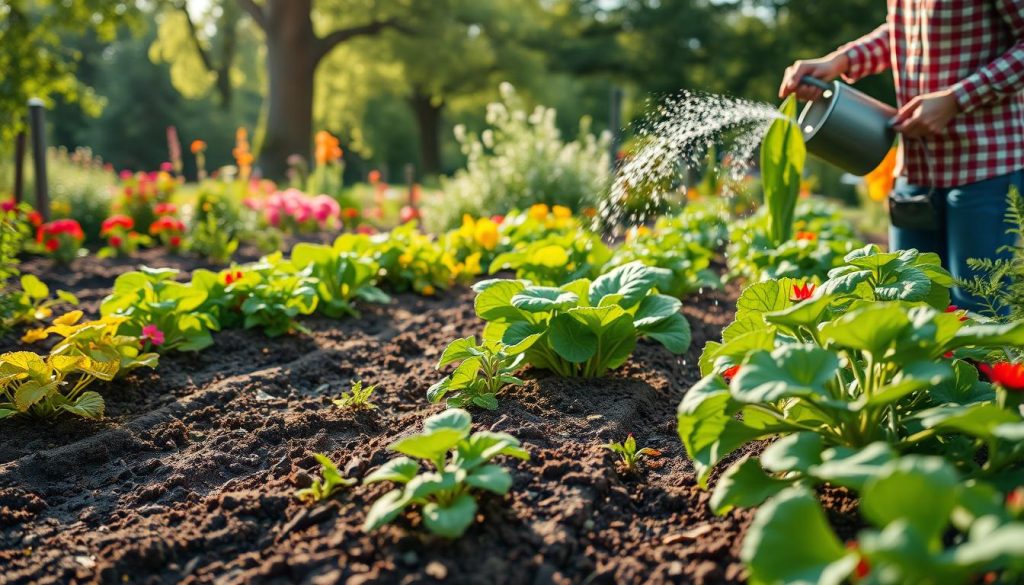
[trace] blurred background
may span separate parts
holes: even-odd
[[[793,59],[817,56],[876,27],[884,19],[885,3],[877,0],[389,0],[3,0],[0,4],[0,149],[6,161],[30,96],[40,96],[47,102],[49,144],[73,149],[85,146],[116,169],[155,169],[168,158],[165,128],[175,126],[182,141],[205,140],[209,168],[231,163],[236,127],[249,127],[257,171],[270,178],[283,177],[289,154],[310,154],[315,130],[326,130],[338,137],[346,159],[346,178],[363,177],[372,168],[397,181],[406,164],[414,164],[419,180],[454,171],[466,162],[452,129],[462,123],[471,131],[483,128],[486,104],[499,98],[499,82],[510,82],[527,105],[542,104],[557,110],[556,126],[570,140],[580,131],[579,119],[590,118],[595,133],[617,123],[626,129],[658,95],[688,88],[774,102],[780,74]],[[891,101],[891,89],[884,78],[862,83],[868,92]],[[184,176],[195,179],[195,165],[186,159]],[[621,96],[621,118],[612,114],[613,103]]]

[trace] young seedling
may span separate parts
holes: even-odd
[[[356,480],[343,477],[335,464],[325,455],[314,452],[313,456],[321,465],[321,473],[322,479],[314,479],[312,484],[308,487],[297,490],[294,495],[303,503],[312,504],[326,500],[345,487],[349,487],[355,484]]]
[[[469,413],[461,409],[450,409],[426,419],[421,432],[396,441],[387,448],[407,456],[398,457],[383,465],[364,479],[364,484],[388,481],[401,485],[376,500],[368,512],[363,528],[367,531],[373,531],[397,518],[407,507],[419,505],[425,528],[444,538],[458,538],[473,522],[478,508],[476,492],[483,489],[503,496],[511,488],[512,478],[507,469],[490,461],[496,457],[502,455],[528,460],[529,456],[517,439],[508,434],[485,431],[470,434],[472,421]],[[417,459],[426,461],[434,469],[423,472]]]
[[[637,473],[639,470],[639,464],[643,459],[657,457],[661,457],[661,452],[655,449],[646,447],[638,449],[634,435],[630,433],[624,442],[603,444],[603,447],[619,455],[621,464],[626,471],[630,473]]]
[[[378,407],[370,401],[376,389],[376,385],[364,386],[362,380],[352,382],[350,391],[342,393],[341,398],[333,400],[334,405],[340,409],[353,410],[374,410]]]
[[[504,344],[493,342],[477,345],[475,337],[456,339],[444,351],[437,365],[437,370],[453,362],[461,362],[454,372],[429,388],[427,392],[428,401],[437,402],[447,395],[447,406],[454,408],[459,408],[473,405],[492,410],[497,408],[496,394],[506,385],[521,385],[523,381],[513,375],[522,363],[525,355],[521,353],[510,355],[506,353]]]

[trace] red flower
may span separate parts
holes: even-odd
[[[229,271],[225,274],[224,279],[226,285],[230,285],[242,279],[243,277],[243,272],[239,270],[235,270],[234,272]]]
[[[0,205],[0,210],[6,212],[10,212],[15,210],[17,205],[16,201],[12,198],[13,199],[8,199],[3,201]]]
[[[491,218],[492,221],[497,224],[502,224],[506,216],[502,215],[493,215]]]
[[[1018,392],[1024,392],[1024,363],[998,362],[994,364],[979,364],[978,368],[982,373],[986,375],[991,382],[1000,386],[1009,391]]]
[[[180,246],[182,241],[180,236],[176,235],[169,237],[169,243],[172,247],[176,248]]]
[[[109,217],[102,222],[100,234],[105,235],[116,228],[122,228],[126,230],[130,230],[134,228],[134,221],[131,217],[124,215],[114,215]]]
[[[1006,496],[1006,504],[1012,513],[1017,514],[1024,512],[1024,487],[1017,487]]]
[[[401,207],[400,214],[400,222],[404,224],[417,219],[420,217],[419,210],[414,207],[408,205]]]
[[[174,215],[177,211],[177,206],[172,203],[158,203],[154,209],[155,214],[159,216],[168,215]]]
[[[38,211],[32,210],[27,214],[27,218],[31,225],[37,227],[42,224],[42,216]]]
[[[60,247],[58,240],[54,239],[48,239],[45,245],[46,249],[50,252],[54,252]]]
[[[740,368],[740,365],[734,365],[722,372],[722,376],[726,383],[731,383],[732,380],[738,372]]]
[[[151,235],[156,235],[162,232],[167,231],[174,233],[180,233],[184,231],[185,227],[181,221],[171,216],[162,216],[152,223],[149,229]]]
[[[361,225],[356,228],[356,232],[360,234],[367,235],[371,235],[376,233],[376,231],[372,226]]]
[[[846,548],[857,553],[858,555],[858,562],[854,571],[854,575],[857,580],[864,579],[870,572],[870,565],[867,560],[859,552],[859,548],[856,541],[847,542]]]
[[[790,300],[796,302],[798,302],[811,299],[816,289],[814,284],[805,282],[803,285],[793,285]]]
[[[122,238],[115,235],[110,237],[109,241],[110,245],[116,248],[121,246],[123,242]]]
[[[360,213],[358,209],[349,207],[343,209],[342,213],[343,219],[350,220],[355,219],[359,217]]]
[[[807,231],[797,231],[794,237],[796,241],[797,240],[812,241],[810,242],[816,241],[818,237],[816,233]]]
[[[42,242],[44,235],[56,235],[65,234],[73,239],[78,240],[84,239],[84,233],[76,220],[70,219],[59,219],[39,226],[37,233],[37,241]]]
[[[966,314],[966,311],[962,309],[955,305],[949,305],[945,312],[948,313],[959,313],[959,318],[961,322],[969,320]]]

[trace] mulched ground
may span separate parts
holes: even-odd
[[[658,345],[642,342],[628,365],[602,380],[565,380],[540,371],[526,371],[526,386],[502,394],[497,412],[474,412],[475,428],[509,432],[521,439],[533,457],[528,462],[508,461],[515,483],[508,497],[484,496],[478,520],[461,540],[449,542],[425,535],[414,512],[372,535],[359,529],[371,502],[391,486],[355,486],[328,503],[307,508],[292,496],[319,469],[309,453],[326,452],[349,477],[359,478],[391,457],[385,446],[443,407],[426,402],[425,389],[439,378],[432,366],[451,339],[480,333],[469,290],[457,290],[435,299],[400,294],[390,306],[367,306],[358,320],[306,319],[312,334],[271,339],[251,330],[217,333],[215,347],[201,353],[164,356],[157,371],[140,373],[100,389],[107,401],[107,420],[7,421],[0,428],[0,583],[430,583],[714,583],[743,581],[738,549],[751,516],[748,511],[717,518],[707,510],[708,493],[698,489],[675,430],[675,410],[683,394],[698,378],[696,360],[706,340],[716,339],[733,317],[736,288],[687,300],[684,311],[695,333],[692,348],[685,356],[674,356]],[[140,262],[86,259],[68,273],[37,259],[22,266],[53,285],[80,293],[86,308],[95,311],[116,275]],[[623,476],[601,443],[622,440],[630,433],[665,455],[639,477]],[[378,386],[375,411],[348,414],[330,404],[356,378]],[[192,270],[199,264],[150,252],[141,262]],[[831,514],[841,522],[848,514],[849,502],[840,493]]]

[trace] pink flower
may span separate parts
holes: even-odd
[[[133,178],[133,173],[129,170],[122,170],[119,174],[119,178],[122,180],[128,180],[132,178]]]
[[[331,219],[339,216],[341,212],[340,204],[330,196],[324,195],[319,195],[313,199],[313,212],[318,222],[322,225],[326,223]]]
[[[144,341],[147,341],[154,346],[159,346],[163,344],[165,340],[165,334],[154,324],[150,324],[143,327],[140,339]]]
[[[168,162],[164,162],[160,164],[160,169],[165,172],[170,172],[174,169],[172,163]]]

